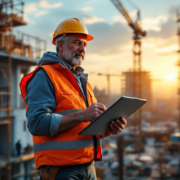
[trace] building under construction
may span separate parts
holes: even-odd
[[[41,54],[46,48],[46,42],[38,38],[15,30],[17,27],[26,25],[23,19],[23,9],[24,3],[19,0],[0,0],[0,143],[0,179],[5,180],[10,180],[22,178],[30,179],[30,178],[38,176],[38,172],[34,169],[33,151],[33,147],[32,138],[27,129],[25,106],[20,93],[19,85],[21,78],[25,75],[30,71],[30,67],[37,64],[37,60],[41,55]],[[16,150],[16,143],[20,140],[21,142],[21,154],[18,158]]]
[[[147,99],[148,103],[142,107],[143,111],[152,111],[152,81],[150,76],[150,72],[148,71],[141,71],[141,85],[142,83],[141,90],[141,97],[139,98],[145,99]],[[134,74],[140,72],[129,71],[127,71],[122,73],[122,95],[131,96],[129,97],[134,97]],[[136,97],[138,98],[140,97]]]

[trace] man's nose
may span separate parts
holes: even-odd
[[[85,52],[85,46],[81,44],[79,48],[80,51]]]

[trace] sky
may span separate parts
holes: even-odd
[[[28,25],[17,28],[18,30],[46,40],[47,42],[47,51],[55,51],[55,47],[51,42],[54,31],[60,22],[66,19],[75,17],[80,19],[86,26],[89,33],[94,37],[93,41],[88,42],[86,56],[83,65],[85,72],[89,73],[89,80],[93,87],[96,86],[101,89],[106,88],[107,84],[106,77],[101,76],[97,76],[97,73],[105,73],[120,74],[124,71],[132,69],[133,65],[133,56],[132,52],[133,42],[133,32],[120,12],[116,8],[110,0],[44,0],[26,0],[24,8],[24,19]],[[177,68],[175,65],[178,59],[176,51],[178,50],[178,44],[176,16],[177,7],[180,11],[180,0],[145,0],[130,0],[140,9],[141,15],[141,26],[147,32],[147,36],[142,39],[142,69],[151,72],[152,79],[161,79],[161,81],[153,81],[152,84],[153,92],[157,98],[170,98],[176,95],[177,89]],[[121,85],[119,77],[110,77],[110,85],[111,93],[120,93]],[[134,22],[136,18],[137,8],[131,4],[129,0],[122,0],[123,5],[129,13]]]

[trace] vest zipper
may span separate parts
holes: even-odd
[[[86,106],[87,108],[89,105],[89,104],[86,96],[85,96],[84,92],[82,88],[82,84],[79,79],[80,78],[75,77],[77,76],[69,70],[73,75],[81,91],[83,95]],[[94,148],[94,152],[95,152],[93,160],[96,160],[97,156],[97,139],[96,135],[93,135]]]
[[[82,90],[82,85],[79,79],[80,78],[75,77],[77,76],[69,70],[73,75],[78,85],[78,87],[79,87],[84,99],[86,106],[87,107],[88,107],[88,103],[87,98],[84,93],[83,88]]]

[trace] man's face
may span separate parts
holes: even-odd
[[[73,34],[68,36],[67,44],[65,46],[62,55],[63,57],[66,61],[68,63],[73,67],[79,66],[81,65],[83,60],[84,60],[86,49],[87,43],[87,39],[85,35],[81,34]]]

